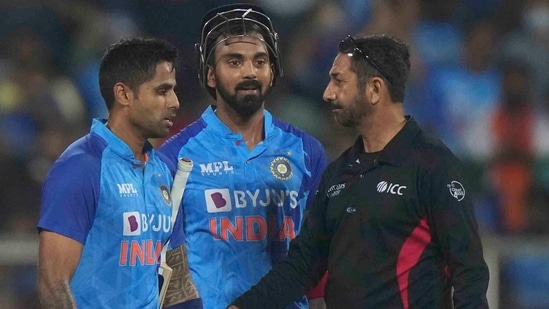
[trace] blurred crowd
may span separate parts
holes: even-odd
[[[264,0],[246,1],[260,4],[270,15],[279,34],[284,73],[267,101],[267,108],[276,115],[311,133],[322,141],[332,160],[356,138],[355,133],[337,125],[331,116],[329,106],[321,100],[338,42],[348,34],[388,33],[399,37],[412,47],[412,71],[404,103],[406,109],[420,124],[443,140],[465,164],[467,175],[472,185],[480,229],[484,235],[549,235],[549,96],[549,0]],[[68,144],[88,132],[92,117],[106,117],[107,111],[98,89],[98,63],[107,45],[125,36],[155,36],[169,40],[182,50],[183,58],[178,74],[178,94],[181,105],[173,132],[192,122],[211,101],[197,81],[194,46],[198,38],[201,16],[211,8],[228,2],[223,0],[23,0],[0,1],[0,233],[34,234],[40,206],[40,187],[50,166]],[[35,308],[34,297],[20,297],[30,303],[12,301],[13,308]],[[22,284],[19,293],[32,293],[26,285]]]

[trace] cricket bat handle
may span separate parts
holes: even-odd
[[[189,175],[193,167],[193,161],[189,159],[185,158],[179,158],[178,161],[177,169],[172,186],[171,192],[172,202],[172,227],[178,213],[183,195]]]
[[[174,225],[180,206],[189,175],[193,167],[193,161],[186,158],[179,158],[176,172],[171,190],[172,204],[172,211],[171,222],[172,230]],[[159,295],[159,302],[160,308],[162,308],[169,285],[173,269],[166,264],[166,255],[169,241],[163,248],[161,254],[161,263],[159,269],[159,275],[163,277],[163,283]]]

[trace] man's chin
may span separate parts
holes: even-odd
[[[354,123],[348,119],[347,118],[339,117],[337,115],[334,117],[336,122],[340,125],[344,127],[346,127],[350,128],[354,127]]]
[[[246,105],[255,105],[259,103],[260,105],[262,98],[259,94],[257,94],[253,93],[255,94],[247,94],[242,96],[238,96],[238,100]]]

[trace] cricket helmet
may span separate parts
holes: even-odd
[[[278,36],[273,27],[271,20],[260,6],[254,4],[239,3],[235,4],[224,5],[211,10],[202,18],[202,28],[200,36],[200,42],[195,44],[198,55],[198,77],[200,85],[206,88],[215,99],[215,90],[207,87],[206,83],[208,68],[208,64],[216,46],[231,37],[240,36],[246,36],[250,33],[257,32],[261,35],[268,49],[269,56],[273,71],[273,86],[277,78],[283,75],[278,46]],[[220,35],[225,38],[219,40]]]

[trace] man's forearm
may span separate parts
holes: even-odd
[[[42,308],[47,309],[51,308],[54,309],[72,309],[76,308],[76,304],[73,298],[68,282],[63,282],[47,287],[41,285],[39,289],[39,297]]]
[[[188,265],[186,245],[182,245],[167,252],[166,258],[166,262],[173,270],[166,294],[164,303],[164,307],[167,307],[193,299],[200,298],[191,276]]]

